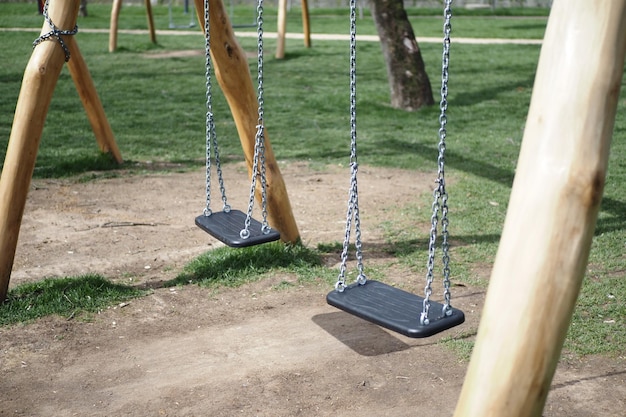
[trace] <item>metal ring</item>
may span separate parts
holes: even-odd
[[[242,229],[240,232],[240,237],[243,239],[248,239],[250,236],[250,231],[246,229]]]
[[[341,281],[338,281],[335,285],[335,290],[340,293],[344,291],[346,287],[345,283]]]

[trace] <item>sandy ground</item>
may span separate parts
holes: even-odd
[[[429,339],[410,339],[382,329],[329,307],[324,296],[331,289],[322,283],[298,284],[294,276],[278,275],[236,289],[208,290],[192,285],[175,288],[160,288],[158,283],[176,276],[187,262],[203,252],[221,245],[192,224],[203,207],[203,174],[200,170],[186,173],[164,173],[80,182],[65,180],[35,180],[27,203],[12,279],[13,285],[46,277],[96,273],[131,284],[148,284],[156,289],[149,295],[84,318],[49,317],[29,324],[0,328],[0,416],[376,416],[451,415],[461,388],[467,364],[439,343],[442,337],[467,337],[477,329],[485,289],[466,286],[454,286],[454,305],[466,313],[466,323]],[[593,357],[581,359],[565,356],[559,365],[545,409],[544,416],[626,416],[626,358]],[[303,164],[281,165],[303,240],[307,245],[342,241],[348,182],[348,171],[335,166],[316,171]],[[410,171],[361,168],[360,189],[366,256],[382,239],[381,222],[387,219],[412,225],[402,214],[404,206],[417,204],[417,196],[431,191],[432,179]],[[226,167],[231,203],[237,207],[244,207],[248,180],[241,166]],[[378,252],[374,262],[390,267],[392,283],[417,291],[424,286],[421,280]],[[275,288],[283,280],[297,284],[289,288]],[[487,278],[490,271],[482,269],[475,274]]]

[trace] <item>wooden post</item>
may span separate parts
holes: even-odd
[[[117,48],[117,37],[119,16],[122,5],[122,0],[113,0],[110,20],[109,41],[109,52],[114,52]],[[154,22],[152,9],[150,0],[145,0],[149,34],[151,42],[156,44],[156,32]]]
[[[101,151],[107,153],[111,153],[118,164],[123,162],[121,154],[115,140],[113,132],[108,121],[87,66],[81,54],[77,43],[73,37],[69,37],[66,42],[72,58],[68,62],[68,67],[86,112],[96,139]]]
[[[46,41],[39,44],[34,50],[25,71],[17,104],[1,177],[0,178],[0,302],[4,301],[7,292],[23,213],[45,120],[57,81],[65,61],[65,53],[57,41]],[[80,0],[51,0],[48,9],[49,16],[56,26],[62,30],[71,30],[76,24]],[[44,22],[41,34],[51,31],[48,24]],[[62,36],[67,41],[68,37]]]
[[[149,31],[150,38],[151,42],[155,44],[157,43],[156,38],[156,34],[153,15],[151,4],[151,0],[145,0],[145,4],[147,15],[147,20]]]
[[[610,143],[623,72],[626,43],[626,0],[610,0],[595,2],[584,0],[554,0],[540,57],[519,160],[502,236],[495,262],[474,350],[455,414],[456,417],[523,416],[541,416],[585,271],[604,186]]]
[[[122,5],[122,0],[113,0],[111,14],[110,22],[109,41],[109,46],[108,48],[110,53],[114,52],[117,48],[117,44],[118,24],[119,16]]]
[[[230,21],[221,0],[210,0],[210,17],[211,53],[215,74],[229,104],[237,129],[247,164],[249,175],[252,171],[256,128],[258,119],[256,90],[253,86],[248,64],[245,54],[235,37]],[[295,243],[300,240],[299,232],[294,218],[283,178],[275,158],[266,127],[265,134],[265,146],[267,189],[267,202],[268,218],[270,225],[280,231],[282,240],[286,242]],[[201,29],[204,34],[204,7],[203,0],[195,0],[196,9]]]
[[[302,9],[303,31],[304,39],[304,43],[305,47],[310,48],[311,46],[310,20],[308,6],[308,0],[301,0]]]
[[[278,4],[277,27],[277,44],[276,49],[275,58],[279,59],[283,59],[285,55],[286,32],[287,20],[287,0],[279,0]]]

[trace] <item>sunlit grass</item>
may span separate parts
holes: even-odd
[[[455,37],[541,38],[545,28],[545,10],[537,16],[499,18],[484,10],[468,16],[460,12],[453,17],[446,171],[449,182],[450,229],[453,279],[470,285],[487,286],[484,274],[495,258],[515,171],[532,90],[540,45],[474,45],[454,43]],[[178,163],[178,169],[200,166],[204,154],[205,90],[202,34],[193,31],[183,36],[159,36],[157,46],[150,43],[146,34],[119,34],[117,53],[107,52],[108,33],[81,32],[76,36],[127,164],[125,169],[151,162]],[[300,40],[288,40],[286,60],[273,59],[275,40],[266,40],[265,96],[267,129],[278,160],[305,161],[322,168],[327,164],[345,164],[349,158],[348,69],[348,44],[337,41],[314,41],[312,49],[305,49]],[[623,88],[618,106],[606,185],[586,278],[565,347],[574,353],[621,353],[626,345],[626,288],[622,285],[626,269],[626,93]],[[358,110],[359,163],[436,173],[438,106],[410,113],[390,108],[385,66],[379,43],[360,43],[358,47]],[[64,70],[58,83],[44,129],[35,175],[41,177],[77,176],[89,180],[92,171],[118,172],[109,157],[100,154],[68,71]],[[320,276],[331,283],[336,273],[318,264],[316,258],[335,247],[330,243],[318,250],[272,247],[239,252],[228,248],[208,253],[192,263],[171,284],[238,285],[276,271],[288,271],[301,279]],[[23,72],[32,51],[33,32],[2,32],[0,78],[0,156],[3,161]],[[421,227],[409,228],[394,215],[380,221],[391,254],[414,272],[424,271],[426,238],[421,231],[428,227],[431,195],[415,196],[415,205],[397,209]],[[222,93],[216,87],[214,101],[221,151],[226,161],[243,160],[233,121]],[[4,4],[0,4],[0,26],[38,27],[42,24],[33,4]],[[348,33],[347,17],[344,10],[313,10],[312,25],[313,33]],[[417,37],[440,37],[441,26],[439,11],[409,10]],[[442,45],[421,42],[420,47],[435,92],[439,89]],[[90,4],[90,17],[79,21],[81,28],[107,29],[111,6]],[[142,7],[125,7],[120,16],[120,29],[146,28],[145,13]],[[360,35],[377,33],[367,10],[357,24]],[[299,12],[295,7],[289,14],[289,31],[301,31]],[[160,53],[196,49],[196,56],[157,58]],[[166,10],[156,7],[156,26],[163,29],[168,25]],[[275,8],[266,12],[266,30],[275,30]],[[256,51],[255,39],[241,38],[245,51]],[[249,9],[236,9],[237,17],[249,18]],[[252,73],[257,60],[250,59]],[[462,349],[472,342],[464,338]],[[289,289],[289,281],[278,285]]]
[[[108,306],[147,294],[147,291],[120,284],[113,283],[101,276],[95,275],[86,275],[78,277],[53,279],[46,279],[38,282],[20,285],[9,291],[7,298],[4,303],[0,305],[0,326],[27,321],[50,315],[59,315],[69,319],[86,312],[96,312]]]

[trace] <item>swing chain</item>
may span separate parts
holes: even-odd
[[[425,293],[420,321],[421,325],[429,325],[429,320],[430,298],[432,291],[433,274],[439,212],[441,209],[443,279],[444,289],[444,304],[442,310],[442,315],[452,315],[450,300],[450,279],[448,229],[448,206],[447,202],[448,196],[445,186],[445,164],[446,136],[448,97],[449,63],[451,23],[451,8],[452,0],[446,0],[444,11],[444,21],[443,30],[444,34],[442,60],[442,79],[439,124],[440,122],[438,150],[438,177],[436,181],[437,185],[433,192],[433,198],[430,235],[429,240],[429,254],[427,264],[427,271]]]
[[[214,118],[212,102],[212,61],[210,53],[210,33],[209,0],[205,0],[204,14],[205,32],[205,59],[206,95],[206,160],[206,205],[204,212],[204,216],[209,216],[213,213],[210,207],[211,197],[211,182],[212,148],[215,155],[215,162],[223,205],[223,212],[229,212],[231,208],[228,204],[221,166],[216,129]]]
[[[258,0],[257,5],[257,54],[258,58],[257,63],[257,90],[258,112],[258,119],[256,129],[254,153],[253,159],[252,176],[248,208],[244,227],[239,234],[242,239],[247,239],[250,235],[249,227],[250,226],[257,180],[257,176],[260,176],[261,181],[262,215],[262,225],[261,230],[263,234],[268,234],[271,230],[268,223],[267,202],[266,187],[267,189],[265,151],[264,101],[263,70],[263,0]],[[259,173],[259,163],[261,168]]]
[[[67,45],[61,36],[63,35],[68,36],[74,35],[78,32],[78,28],[77,24],[72,30],[60,30],[52,21],[50,17],[48,12],[49,0],[46,0],[44,6],[43,11],[43,15],[45,20],[50,27],[50,31],[38,37],[33,43],[33,48],[34,48],[41,43],[48,40],[55,40],[59,43],[63,50],[65,55],[65,62],[68,62],[70,59],[70,53],[69,49]]]
[[[267,208],[267,180],[266,171],[265,148],[264,104],[264,97],[263,74],[264,63],[263,60],[264,56],[263,51],[263,0],[259,0],[257,11],[258,52],[257,50],[258,61],[257,65],[258,69],[258,114],[259,114],[257,126],[259,131],[258,135],[259,139],[256,154],[260,154],[262,192],[262,233],[267,234],[271,231],[267,219],[268,215]],[[256,139],[255,144],[256,147]]]
[[[351,146],[350,164],[351,172],[350,187],[346,220],[346,228],[341,258],[340,271],[334,288],[339,292],[343,292],[346,287],[346,279],[345,277],[352,223],[354,217],[355,229],[355,244],[358,275],[355,281],[360,285],[364,285],[367,280],[364,270],[363,262],[361,228],[358,199],[358,192],[357,175],[358,171],[357,152],[356,107],[356,0],[350,0],[350,112]]]

